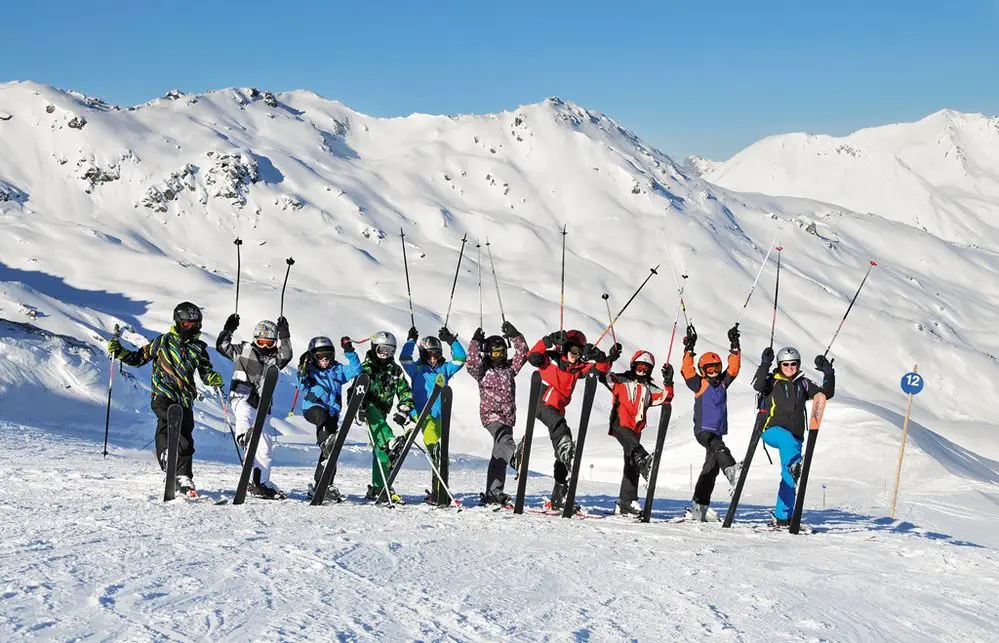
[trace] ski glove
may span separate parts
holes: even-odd
[[[662,368],[663,383],[665,387],[670,387],[674,385],[674,370],[672,365],[667,363]]]
[[[210,372],[204,380],[205,384],[211,387],[221,387],[223,384],[223,378],[219,373],[215,372]]]
[[[342,349],[344,353],[348,353],[355,352],[355,349],[351,340],[348,336],[343,336],[340,340],[340,344]]]
[[[761,357],[761,365],[764,365],[768,367],[773,363],[775,357],[775,353],[772,347],[768,347],[763,350]]]
[[[619,343],[615,343],[609,351],[607,355],[608,361],[613,362],[620,358],[622,351],[622,345]]]
[[[298,372],[301,377],[304,377],[308,370],[310,363],[310,352],[304,352],[301,356],[299,360],[298,367]]]
[[[417,341],[419,338],[419,332],[415,326],[411,326],[408,332],[407,339],[410,341]]]
[[[124,352],[124,350],[120,343],[119,339],[117,337],[113,337],[108,341],[107,346],[109,355],[114,358],[119,358]]]
[[[834,373],[833,360],[829,360],[823,355],[817,355],[814,362],[816,368],[826,374]]]
[[[480,343],[484,341],[485,337],[484,330],[480,327],[475,330],[471,339]]]
[[[238,314],[232,313],[227,319],[224,325],[224,331],[231,333],[238,329],[240,318]]]
[[[405,427],[411,420],[411,415],[407,412],[403,412],[400,408],[393,416],[392,420],[396,423],[401,427]]]
[[[728,338],[730,342],[730,348],[731,352],[740,352],[740,332],[738,328],[738,323],[728,331]]]
[[[448,345],[452,344],[456,341],[456,337],[446,326],[439,329],[438,336],[441,341],[447,343]]]
[[[290,339],[290,333],[288,321],[283,315],[277,319],[276,327],[277,325],[278,335],[280,339]]]
[[[504,321],[501,327],[501,330],[505,338],[513,338],[519,336],[520,334],[513,324],[508,321]]]
[[[688,325],[686,331],[686,335],[683,340],[685,351],[693,354],[698,337],[695,329],[693,325]]]
[[[542,339],[547,348],[552,348],[556,346],[562,346],[565,342],[567,338],[567,334],[563,329],[552,333]]]
[[[600,349],[598,347],[591,344],[587,344],[583,351],[583,356],[585,360],[595,362],[603,362],[607,360],[607,355]]]

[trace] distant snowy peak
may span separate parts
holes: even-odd
[[[724,164],[723,163],[694,155],[695,156],[688,156],[685,160],[683,166],[686,170],[696,176],[703,176],[712,172]]]
[[[797,133],[773,136],[760,140],[703,175],[706,180],[730,189],[820,200],[913,225],[954,242],[975,245],[981,240],[983,227],[995,227],[994,204],[999,198],[999,118],[942,109],[916,122],[866,128],[843,137]]]

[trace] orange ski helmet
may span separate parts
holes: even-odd
[[[705,352],[700,358],[698,362],[698,369],[703,377],[716,377],[720,375],[722,371],[722,362],[721,358],[717,353],[711,352]],[[714,369],[714,372],[708,372],[708,369]]]

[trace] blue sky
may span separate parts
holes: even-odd
[[[721,160],[765,135],[794,131],[842,134],[864,126],[917,119],[941,108],[999,114],[999,0],[909,1],[700,2],[697,7],[669,2],[448,2],[183,2],[12,2],[3,7],[4,34],[0,41],[0,81],[29,79],[86,92],[124,105],[142,102],[173,88],[194,92],[229,86],[252,86],[273,91],[308,88],[371,115],[493,112],[557,95],[606,113],[674,157],[697,154]]]

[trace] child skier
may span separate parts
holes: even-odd
[[[513,429],[516,419],[516,397],[515,378],[527,360],[528,346],[524,337],[509,321],[505,321],[501,328],[503,336],[494,335],[486,338],[482,327],[476,330],[469,345],[467,372],[478,382],[480,395],[480,420],[493,439],[492,454],[488,468],[486,492],[481,496],[482,504],[510,505],[511,496],[504,492],[507,466],[516,466],[514,459],[516,447],[513,437]],[[503,337],[510,339],[515,352],[512,359],[508,358],[507,343]]]
[[[727,390],[739,373],[741,364],[739,331],[736,326],[729,330],[730,350],[727,367],[723,372],[721,357],[715,352],[704,353],[698,361],[698,370],[694,369],[694,350],[697,339],[696,331],[691,324],[683,341],[685,349],[681,369],[681,374],[687,385],[695,394],[693,421],[695,440],[705,448],[705,460],[695,487],[691,506],[688,510],[691,519],[699,521],[718,521],[717,513],[709,507],[711,496],[719,470],[723,473],[734,488],[741,469],[723,440],[728,430]]]
[[[393,464],[389,456],[389,443],[395,438],[387,420],[394,400],[398,399],[397,411],[392,415],[392,420],[404,429],[414,418],[413,395],[402,369],[394,360],[397,345],[395,335],[386,331],[379,331],[372,338],[371,345],[361,369],[370,376],[369,389],[357,421],[366,421],[373,450],[372,484],[368,486],[366,499],[380,501],[386,478]],[[390,488],[388,491],[393,502],[399,503],[403,500]]]
[[[662,371],[664,383],[661,389],[651,378],[656,359],[649,351],[639,350],[633,355],[628,372],[607,374],[607,384],[613,398],[609,429],[609,435],[615,437],[622,446],[624,454],[624,467],[618,502],[620,513],[626,515],[640,515],[642,510],[638,502],[638,491],[639,475],[648,480],[654,459],[640,443],[641,433],[647,422],[646,414],[650,407],[669,404],[673,397],[673,369],[671,364],[664,365]]]
[[[166,469],[168,437],[168,408],[178,403],[183,409],[177,464],[177,491],[192,498],[197,495],[193,480],[192,462],[195,451],[193,437],[194,418],[192,408],[197,392],[194,376],[196,370],[205,384],[211,387],[222,387],[223,377],[213,370],[206,344],[199,339],[203,318],[201,309],[191,302],[182,302],[176,306],[173,312],[174,325],[167,332],[156,337],[153,341],[133,352],[122,347],[117,337],[112,337],[107,344],[111,356],[132,367],[140,367],[152,361],[151,387],[152,393],[150,406],[157,419],[155,442],[157,458],[162,470]]]
[[[436,385],[445,386],[452,377],[464,366],[466,359],[466,352],[453,334],[445,326],[439,330],[438,337],[426,336],[419,340],[419,360],[413,360],[413,353],[419,333],[414,326],[409,329],[407,340],[402,349],[400,356],[400,362],[411,381],[414,401],[416,408],[423,409]],[[424,443],[435,467],[440,471],[441,398],[437,398],[423,428]],[[437,505],[439,494],[443,492],[439,487],[437,475],[431,470],[431,491],[427,499],[430,504]],[[443,359],[442,342],[448,343],[452,358],[449,362]]]
[[[781,480],[773,513],[773,522],[776,527],[788,527],[790,520],[790,515],[795,503],[796,487],[801,471],[802,443],[807,425],[806,402],[819,393],[824,393],[827,399],[831,399],[835,391],[835,371],[832,363],[823,355],[815,356],[815,367],[823,373],[823,382],[821,386],[803,375],[800,369],[801,358],[798,350],[791,347],[782,348],[776,355],[778,365],[772,372],[768,371],[774,360],[774,350],[768,346],[762,353],[761,364],[754,377],[753,386],[764,398],[762,407],[768,410],[764,423],[762,436],[764,443],[778,449],[781,462]]]
[[[252,341],[232,344],[232,336],[239,324],[239,315],[234,313],[228,317],[216,343],[216,350],[234,363],[234,370],[230,385],[230,402],[236,430],[240,432],[240,442],[245,448],[257,413],[266,370],[273,364],[280,370],[290,363],[293,356],[288,322],[283,316],[278,318],[277,323],[267,320],[260,321],[254,328]],[[284,499],[285,495],[270,481],[272,441],[270,406],[265,410],[266,416],[254,458],[252,476],[248,489],[251,495],[265,499]]]
[[[304,419],[316,427],[316,439],[320,452],[313,483],[309,483],[308,496],[311,501],[316,491],[324,468],[337,437],[342,406],[341,395],[342,386],[361,374],[361,363],[349,337],[341,338],[340,343],[347,361],[346,365],[336,362],[333,342],[326,336],[318,336],[310,340],[308,350],[300,357],[298,371],[298,388],[304,395],[302,405]],[[339,503],[344,499],[331,479],[324,497]],[[333,472],[334,478],[336,473],[335,467]]]
[[[584,333],[576,330],[554,332],[538,341],[528,354],[528,361],[538,369],[547,388],[541,398],[536,417],[548,428],[556,459],[553,473],[555,481],[550,502],[552,510],[562,509],[568,489],[567,480],[574,453],[574,444],[571,432],[564,415],[577,381],[593,369],[605,374],[609,371],[612,363],[620,354],[620,345],[615,344],[609,356],[597,347],[587,343]]]

